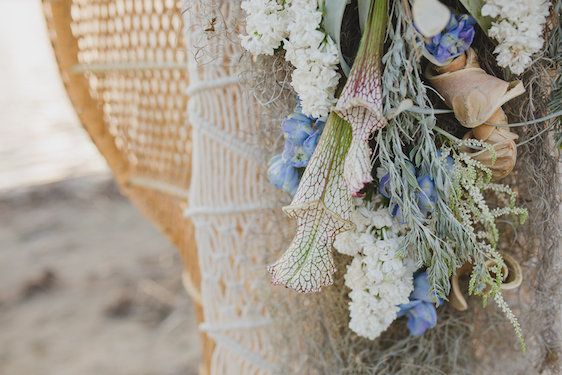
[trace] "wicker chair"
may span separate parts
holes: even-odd
[[[191,173],[191,137],[186,114],[188,97],[185,92],[188,83],[187,58],[184,42],[181,12],[181,1],[167,0],[130,1],[126,0],[42,0],[49,33],[64,85],[82,124],[109,165],[122,191],[173,243],[179,250],[185,267],[184,284],[195,304],[198,321],[203,319],[200,292],[200,275],[193,226],[182,214],[186,206]],[[201,334],[203,345],[203,361],[199,373],[209,373],[208,364],[213,351],[213,343],[205,334]]]

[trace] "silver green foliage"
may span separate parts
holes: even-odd
[[[439,297],[446,298],[450,290],[450,276],[467,261],[474,264],[469,293],[482,296],[485,304],[491,296],[497,303],[502,301],[499,287],[502,281],[501,269],[504,263],[496,248],[499,238],[496,220],[504,216],[516,216],[523,221],[526,217],[526,211],[515,206],[515,196],[509,187],[490,183],[490,170],[459,150],[467,143],[450,136],[444,138],[446,147],[439,152],[435,142],[437,129],[443,135],[443,130],[437,128],[435,115],[404,111],[389,120],[388,126],[377,134],[377,153],[381,166],[390,176],[389,190],[394,202],[400,206],[404,223],[409,230],[404,239],[403,251],[411,256],[421,268],[426,266],[432,288]],[[390,22],[387,35],[389,47],[384,57],[383,96],[386,100],[384,113],[390,113],[408,98],[419,108],[432,108],[421,75],[420,56],[411,22],[402,8],[402,1],[393,2],[392,15],[394,22]],[[420,190],[416,178],[408,166],[411,161],[422,173],[433,177],[438,194],[434,212],[427,219],[417,205],[417,194]],[[506,203],[505,207],[490,208],[485,197],[490,191]],[[519,326],[512,314],[506,314],[514,326],[521,343],[523,342]],[[446,165],[445,158],[449,153],[455,161],[453,171]],[[470,146],[485,149],[487,145],[471,141]],[[509,310],[504,303],[499,303],[503,311]],[[495,266],[491,268],[485,265],[490,260]]]

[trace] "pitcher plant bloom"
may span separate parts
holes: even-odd
[[[352,138],[350,149],[345,159],[344,176],[348,189],[353,196],[361,196],[361,191],[365,185],[372,181],[372,152],[369,144],[369,140],[374,132],[384,127],[387,123],[383,113],[381,74],[382,56],[388,17],[388,0],[376,0],[371,3],[368,20],[365,31],[362,36],[358,52],[348,80],[339,99],[335,108],[335,112],[352,125]]]

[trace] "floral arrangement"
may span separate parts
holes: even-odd
[[[422,336],[438,323],[440,312],[450,305],[454,310],[467,311],[465,293],[481,297],[484,305],[493,300],[511,324],[522,350],[526,350],[523,329],[502,295],[518,287],[525,274],[517,260],[499,246],[505,238],[504,223],[516,228],[528,218],[527,210],[518,205],[518,196],[512,188],[520,143],[517,130],[560,116],[559,106],[539,120],[515,122],[503,107],[526,93],[525,82],[508,77],[525,74],[545,47],[545,26],[553,4],[545,0],[506,0],[462,1],[412,0],[408,1],[360,0],[349,3],[318,0],[245,0],[242,6],[246,13],[246,31],[241,37],[243,47],[254,56],[278,54],[294,67],[291,84],[299,105],[280,125],[285,141],[284,150],[270,160],[268,176],[272,184],[294,197],[284,212],[296,221],[296,234],[283,255],[269,267],[273,282],[303,293],[319,292],[333,283],[337,266],[331,249],[350,257],[344,279],[349,292],[349,328],[357,334],[373,341],[385,333],[394,322],[404,320],[411,336]],[[505,76],[481,65],[476,40],[494,45],[495,66],[509,69]],[[461,275],[469,278],[466,288],[459,281]],[[355,11],[357,17],[346,18]]]

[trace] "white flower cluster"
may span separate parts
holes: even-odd
[[[393,227],[392,220],[386,208],[375,210],[369,207],[360,206],[356,208],[352,216],[352,220],[357,228],[353,231],[345,232],[337,236],[334,246],[339,252],[354,256],[345,276],[345,285],[351,289],[349,296],[351,300],[349,305],[350,315],[350,328],[359,335],[372,340],[378,337],[396,319],[399,309],[398,305],[408,303],[410,295],[413,289],[413,274],[415,267],[412,261],[402,258],[398,253],[400,245],[400,237]]]
[[[282,42],[286,51],[286,58],[295,68],[292,77],[292,86],[300,98],[303,114],[317,118],[326,118],[335,102],[335,92],[340,76],[337,71],[339,62],[337,46],[330,37],[321,30],[323,0],[244,0],[241,7],[247,12],[246,25],[246,35],[241,36],[243,47],[254,55],[272,55]]]
[[[340,76],[336,70],[339,62],[337,46],[330,37],[320,30],[322,19],[322,13],[319,7],[319,0],[293,0],[289,9],[289,39],[283,44],[286,51],[286,58],[295,68],[292,77],[292,85],[300,98],[303,111],[306,115],[318,118],[326,118],[331,108],[335,103],[335,92]]]
[[[287,17],[288,11],[285,5],[277,0],[246,0],[241,3],[242,8],[246,13],[246,35],[241,35],[241,43],[243,47],[254,55],[273,55],[274,51],[279,47],[288,34],[288,19]]]
[[[497,40],[498,45],[494,51],[497,55],[498,66],[507,67],[515,74],[520,75],[532,62],[532,55],[542,49],[544,43],[543,30],[551,3],[547,0],[487,0],[481,10],[482,15],[491,17],[495,19],[489,31],[489,36]]]

